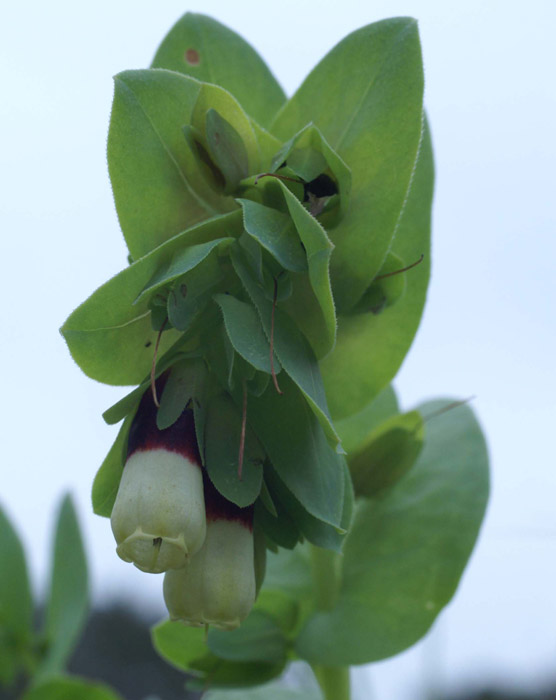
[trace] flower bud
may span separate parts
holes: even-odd
[[[180,620],[191,626],[210,625],[227,630],[236,629],[249,613],[256,599],[255,560],[252,520],[253,514],[252,507],[241,509],[224,499],[210,483],[205,484],[205,497],[207,504],[207,528],[205,541],[199,552],[189,560],[185,567],[167,572],[164,579],[164,597],[171,619]]]
[[[117,544],[117,553],[124,561],[132,562],[141,570],[152,573],[159,573],[184,566],[190,556],[200,549],[205,538],[206,524],[201,463],[196,440],[193,412],[186,409],[172,427],[159,431],[156,425],[156,409],[150,392],[145,393],[131,426],[127,454],[127,459],[111,516],[111,525]]]

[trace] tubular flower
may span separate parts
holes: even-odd
[[[253,533],[253,507],[241,509],[224,499],[206,479],[205,488],[205,497],[207,505],[207,528],[205,542],[197,554],[190,559],[185,567],[167,572],[164,579],[164,599],[172,620],[181,620],[192,627],[208,625],[229,630],[237,628],[250,612],[256,598],[255,553]]]
[[[184,566],[190,556],[200,549],[205,538],[206,525],[201,462],[196,440],[193,412],[187,408],[170,428],[159,430],[156,425],[156,409],[150,392],[145,392],[130,430],[126,462],[111,517],[111,527],[117,543],[117,553],[124,561],[131,562],[144,572],[159,573]]]

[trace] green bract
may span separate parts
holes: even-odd
[[[401,415],[390,384],[410,346],[421,317],[429,281],[430,215],[434,174],[431,142],[423,108],[423,70],[416,22],[408,17],[377,22],[350,34],[324,58],[289,101],[254,50],[230,30],[201,15],[186,14],[161,44],[151,68],[116,75],[107,158],[117,211],[131,262],[70,315],[62,330],[74,359],[90,377],[111,384],[140,385],[103,414],[107,423],[124,423],[93,484],[93,508],[106,517],[132,493],[134,523],[117,535],[120,543],[130,536],[141,543],[140,566],[151,571],[167,570],[166,598],[172,617],[229,628],[245,623],[235,632],[209,631],[207,648],[201,631],[165,622],[153,632],[157,649],[173,663],[199,676],[199,685],[242,686],[271,681],[295,655],[311,662],[327,699],[345,700],[347,678],[331,680],[331,667],[377,660],[401,651],[422,636],[452,595],[477,536],[488,492],[487,459],[480,431],[468,408],[431,404]],[[211,537],[198,522],[194,533],[176,514],[172,499],[189,504],[191,494],[178,497],[179,472],[154,490],[130,486],[129,464],[154,447],[183,455],[171,464],[193,463]],[[239,521],[238,557],[216,553]],[[165,470],[141,456],[142,480],[155,483]],[[161,555],[151,567],[150,537],[154,548],[181,542],[177,556]],[[266,582],[250,614],[264,571],[264,550],[272,550]],[[154,504],[155,490],[166,505]]]

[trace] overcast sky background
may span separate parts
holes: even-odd
[[[243,35],[261,54],[290,95],[314,64],[352,29],[389,16],[410,15],[419,19],[426,73],[426,99],[436,154],[437,184],[434,211],[433,275],[422,328],[395,384],[405,408],[433,395],[477,396],[473,404],[486,430],[492,458],[493,493],[481,539],[455,598],[423,643],[394,659],[355,673],[361,700],[371,682],[374,700],[416,700],[428,689],[499,683],[514,689],[556,680],[556,461],[554,453],[556,377],[555,189],[556,121],[554,28],[556,3],[549,1],[375,1],[195,2],[100,1],[90,5],[57,1],[6,4],[0,25],[0,198],[2,331],[1,335],[2,447],[0,499],[25,541],[36,591],[43,593],[48,569],[48,548],[55,505],[64,490],[71,489],[77,501],[90,559],[94,599],[99,603],[113,596],[162,613],[161,578],[146,576],[117,558],[108,521],[92,515],[89,498],[91,481],[116,433],[101,420],[101,412],[126,391],[91,382],[75,366],[57,330],[69,312],[103,282],[126,265],[126,250],[117,222],[106,167],[105,145],[112,95],[112,75],[124,69],[146,67],[167,30],[186,10],[207,12]]]

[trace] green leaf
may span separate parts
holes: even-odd
[[[62,671],[71,654],[86,621],[88,604],[87,562],[75,509],[71,497],[67,494],[62,501],[57,521],[54,543],[49,593],[46,606],[45,634],[48,648],[35,677],[41,679]]]
[[[296,651],[304,659],[321,664],[356,664],[372,662],[392,656],[411,646],[426,633],[441,610],[452,598],[475,543],[484,514],[489,490],[488,459],[484,438],[471,410],[465,405],[429,419],[425,444],[417,463],[408,475],[381,499],[365,502],[359,509],[344,549],[342,585],[337,605],[329,612],[317,612],[309,620],[297,640]],[[419,410],[426,417],[449,405],[449,401],[435,401],[420,406]]]
[[[139,303],[148,296],[158,289],[186,274],[201,263],[217,248],[220,250],[225,249],[234,239],[230,237],[218,238],[201,244],[189,246],[176,252],[167,266],[157,271],[149,281],[145,287],[141,292],[134,303]]]
[[[281,375],[280,384],[282,395],[277,394],[271,386],[260,398],[250,397],[247,416],[250,425],[263,445],[270,460],[283,482],[301,504],[311,515],[335,527],[341,527],[344,498],[344,479],[343,458],[332,449],[318,420],[301,393],[287,376]]]
[[[311,215],[299,201],[284,185],[280,183],[289,212],[306,252],[308,265],[308,275],[294,275],[294,288],[290,302],[283,306],[299,325],[309,340],[316,355],[320,359],[333,349],[336,338],[336,316],[330,281],[329,265],[333,247],[325,231],[315,217]]]
[[[189,121],[201,87],[197,81],[168,71],[137,70],[123,72],[115,77],[115,90],[108,139],[108,165],[119,221],[132,259],[137,260],[173,236],[222,210],[215,208],[215,203],[202,200],[194,190],[190,179],[197,169],[193,156],[183,139],[181,127]]]
[[[257,662],[233,662],[218,658],[208,650],[205,640],[205,629],[188,627],[178,622],[172,622],[168,620],[152,628],[152,638],[155,649],[163,658],[178,668],[198,677],[199,681],[189,681],[187,686],[202,690],[208,685],[216,686],[241,687],[265,682],[279,675],[285,664],[273,664]]]
[[[225,193],[228,194],[236,190],[241,180],[248,176],[249,168],[247,151],[241,137],[231,124],[226,120],[214,109],[209,109],[206,115],[206,134],[209,151],[214,163],[221,171],[226,183]]]
[[[382,422],[399,412],[397,399],[393,387],[389,386],[381,392],[366,406],[361,411],[334,423],[342,442],[348,456],[362,445],[369,434]]]
[[[211,145],[212,127],[215,125],[210,114],[214,112],[218,113],[219,117],[227,122],[226,132],[229,138],[232,132],[235,132],[234,141],[242,144],[247,162],[243,164],[242,168],[244,172],[252,174],[258,173],[260,168],[260,156],[257,138],[251,120],[231,93],[219,86],[207,83],[202,83],[191,117],[191,126],[200,134],[206,137],[205,148],[214,155],[214,140]]]
[[[290,317],[277,307],[274,314],[274,350],[283,368],[299,388],[324,429],[326,437],[332,445],[339,448],[339,439],[332,423],[328,409],[318,363],[309,344]],[[263,290],[252,277],[247,267],[234,249],[232,249],[232,263],[249,296],[258,310],[266,335],[270,340],[271,332],[272,304],[266,297]]]
[[[158,49],[152,64],[152,68],[164,68],[186,74],[204,82],[213,83],[221,86],[233,94],[247,112],[263,126],[267,126],[285,100],[285,96],[281,88],[265,64],[254,49],[236,33],[211,18],[201,14],[187,13],[176,23],[167,35]]]
[[[432,149],[428,131],[426,128],[411,188],[391,251],[405,261],[416,261],[424,253],[423,262],[405,274],[406,289],[403,297],[394,305],[377,315],[371,313],[354,316],[340,316],[336,344],[334,351],[321,362],[321,370],[331,413],[334,419],[340,419],[359,411],[391,381],[397,372],[413,340],[420,321],[425,301],[430,272],[430,218],[434,176]]]
[[[296,272],[303,272],[307,270],[307,257],[291,217],[277,210],[247,199],[237,199],[238,203],[242,206],[243,210],[245,231],[251,236],[277,260],[284,269]]]
[[[234,297],[220,294],[213,297],[222,310],[226,332],[235,350],[248,362],[258,370],[270,374],[271,370],[270,363],[270,345],[264,333],[259,316],[251,304],[240,301]],[[274,363],[274,369],[277,374],[282,367],[276,357]]]
[[[220,658],[237,662],[256,661],[277,664],[285,662],[286,652],[286,640],[280,628],[270,616],[260,611],[252,611],[239,628],[231,632],[215,629],[210,630],[208,637],[208,646],[212,653]]]
[[[240,235],[242,228],[240,211],[206,221],[183,232],[125,269],[102,286],[70,315],[61,330],[75,361],[88,376],[102,382],[110,384],[139,384],[150,371],[157,334],[151,327],[148,299],[144,299],[135,305],[133,303],[158,270],[168,265],[176,253],[190,246],[206,243],[219,238]],[[161,340],[159,352],[160,357],[181,337],[174,329],[164,332]]]
[[[72,676],[70,677],[58,677],[50,679],[26,692],[20,700],[77,700],[122,700],[121,696],[107,686],[83,679]]]
[[[138,402],[132,412],[127,415],[121,426],[115,441],[94,478],[92,490],[92,503],[94,513],[104,517],[110,517],[119,486],[125,462],[129,432]]]
[[[330,234],[336,248],[331,265],[333,292],[339,312],[349,309],[363,293],[380,268],[391,243],[408,191],[420,141],[422,120],[423,74],[420,46],[416,21],[408,18],[398,18],[378,22],[359,29],[340,42],[313,70],[293,97],[284,105],[271,126],[272,133],[285,141],[313,120],[331,146],[352,170],[352,187],[349,210]]]
[[[255,505],[255,520],[264,532],[266,539],[279,546],[288,549],[294,548],[300,539],[301,535],[297,526],[294,522],[287,510],[278,503],[274,508],[274,513],[271,512],[258,501]]]
[[[239,465],[238,461],[242,426],[242,416],[230,398],[221,395],[213,398],[208,405],[206,419],[204,440],[206,468],[212,483],[223,496],[240,507],[246,507],[255,501],[261,488],[265,455],[256,437],[250,429],[246,430],[244,455],[241,478],[239,478]]]
[[[364,442],[348,459],[351,474],[356,495],[372,498],[396,484],[413,466],[422,448],[425,434],[425,428],[423,418],[417,410],[404,414],[393,416],[373,431]]]
[[[205,369],[204,363],[200,360],[183,360],[173,365],[162,393],[156,419],[158,429],[163,430],[173,425],[183,412],[192,397],[197,397],[197,387],[203,384]]]
[[[306,510],[287,488],[275,471],[270,465],[265,472],[273,497],[279,502],[298,530],[308,541],[317,546],[340,552],[345,539],[346,527],[334,527],[316,518],[310,514]],[[344,497],[347,501],[344,507],[346,514],[346,520],[350,520],[351,516],[346,513],[352,510],[353,492],[349,483],[349,472],[347,478],[344,482]]]
[[[2,668],[2,676],[13,677],[17,670],[19,652],[25,651],[31,641],[32,631],[33,604],[23,546],[16,532],[1,507],[0,509],[0,560],[2,564],[2,574],[0,578],[0,646],[6,646],[0,650],[3,654],[9,655],[13,663],[6,663],[6,668]]]

